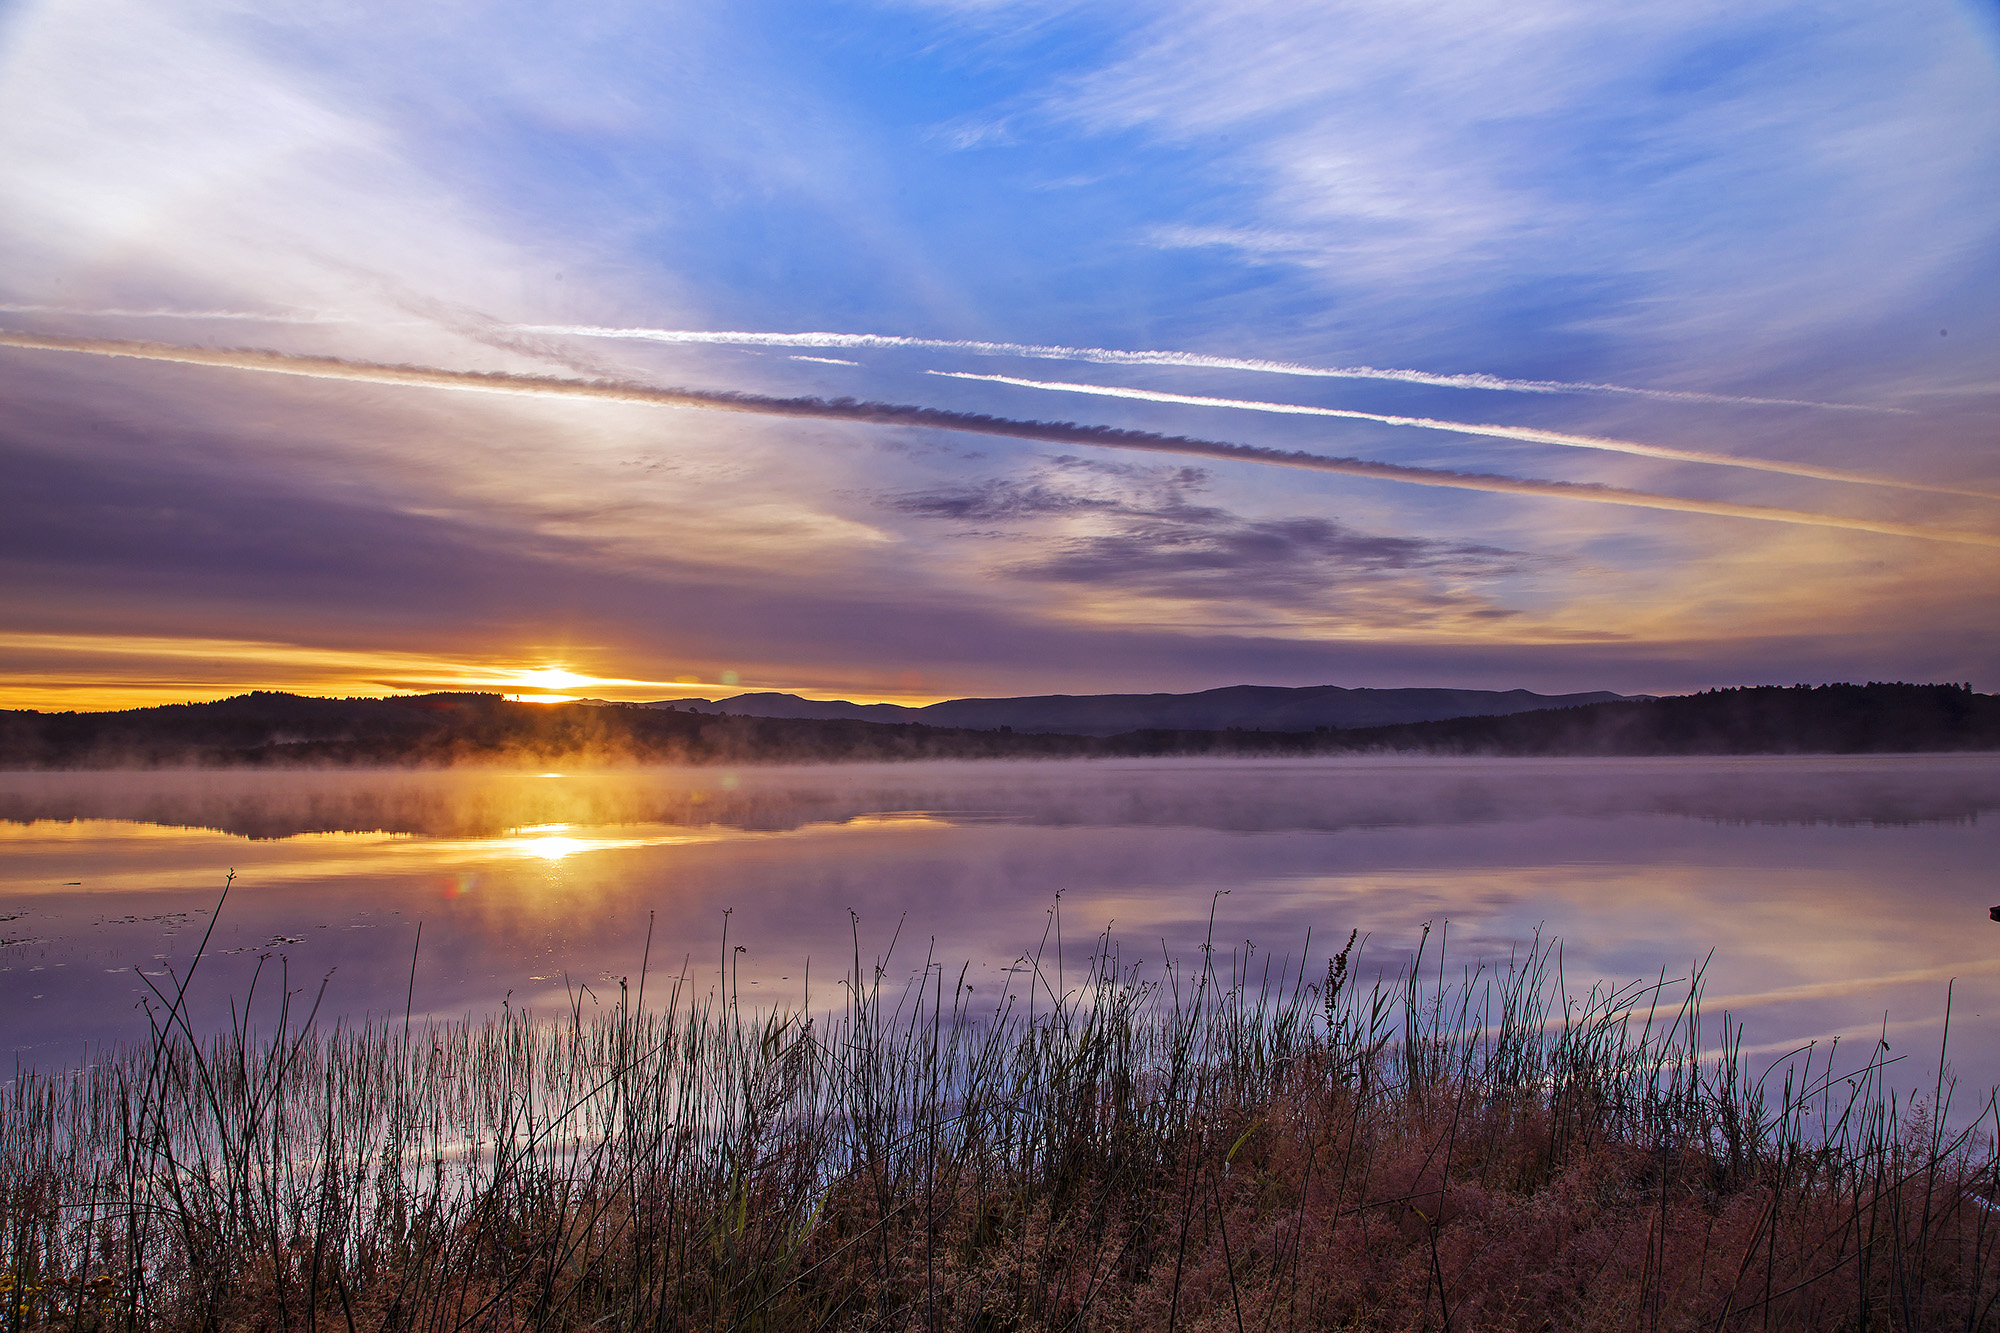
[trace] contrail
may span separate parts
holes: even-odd
[[[1450,432],[1623,453],[1666,460],[1728,466],[1829,481],[1862,484],[1996,500],[2000,495],[1989,492],[1915,482],[1891,477],[1808,464],[1667,447],[1619,439],[1497,424],[1483,424],[1296,404],[1199,396],[1119,386],[1033,380],[1009,376],[927,369],[928,375],[1087,395],[1196,406],[1231,408],[1281,414],[1332,417]]]
[[[150,360],[343,381],[520,395],[549,396],[892,426],[923,427],[1061,444],[1137,450],[1277,465],[1428,486],[1574,500],[1825,527],[2000,548],[2000,534],[1950,530],[1764,506],[1683,498],[1608,486],[1426,468],[1108,427],[1013,419],[919,406],[841,399],[785,398],[734,392],[660,388],[638,384],[382,364],[246,349],[210,349],[143,342],[0,333],[0,346]]]
[[[227,321],[311,325],[352,323],[346,316],[308,312],[271,313],[225,310],[119,309],[77,309],[53,305],[0,303],[0,313],[39,314],[100,318],[150,318],[207,321]]]
[[[1454,374],[1363,366],[1323,367],[1274,360],[1224,357],[1180,351],[1115,349],[825,332],[696,331],[575,325],[519,325],[519,330],[548,334],[689,344],[791,347],[948,350],[975,355],[1246,371],[1304,377],[1383,380],[1439,387],[1547,394],[1620,395],[1667,401],[1810,408],[1906,415],[1907,409],[1821,401],[1727,395],[1585,382],[1508,379],[1480,373]]]
[[[975,355],[1245,371],[1317,378],[1374,379],[1439,387],[1547,394],[1625,395],[1664,401],[1812,408],[1909,416],[1909,409],[1861,404],[1706,393],[1587,382],[1511,379],[1480,373],[1452,374],[1364,366],[1324,367],[1266,359],[1224,357],[1179,351],[1114,349],[828,332],[775,333],[732,331],[697,331],[579,325],[522,325],[507,326],[516,332],[692,344],[794,347],[950,350]],[[223,310],[192,311],[161,309],[79,309],[50,305],[0,304],[0,312],[95,317],[188,319],[297,324],[357,323],[361,321],[329,313],[265,313]]]

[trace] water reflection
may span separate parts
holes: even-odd
[[[775,831],[910,811],[948,811],[957,819],[981,814],[1041,824],[1179,825],[1245,832],[1499,822],[1559,813],[1578,815],[1660,814],[1729,823],[1895,824],[1968,822],[2000,809],[2000,767],[1990,755],[1825,759],[1167,761],[868,765],[716,771],[659,769],[533,774],[473,770],[357,773],[220,771],[0,774],[0,821],[104,819],[214,829],[258,840],[321,832],[398,832],[433,836],[488,837],[566,826],[661,823]]]
[[[1778,1050],[1810,1037],[1888,1030],[1891,1045],[1935,1041],[1948,978],[1957,978],[1954,1050],[1969,1082],[2000,1078],[2000,927],[1985,918],[1997,887],[2000,757],[1586,761],[1169,762],[941,765],[546,775],[491,773],[0,774],[0,1037],[40,1064],[75,1059],[81,1042],[133,1035],[136,1002],[193,954],[227,866],[239,871],[195,993],[203,1021],[218,1021],[261,959],[291,988],[327,986],[324,1014],[402,1013],[421,919],[413,1001],[418,1011],[452,1015],[506,1004],[548,1006],[636,975],[650,923],[653,965],[712,980],[727,949],[746,992],[778,1004],[829,999],[834,978],[896,945],[891,970],[917,970],[928,956],[969,964],[969,983],[986,988],[1047,930],[1068,952],[1107,926],[1132,950],[1181,954],[1201,945],[1213,906],[1221,942],[1249,940],[1273,955],[1323,954],[1355,927],[1370,934],[1366,967],[1397,965],[1425,922],[1448,923],[1452,958],[1502,960],[1538,932],[1561,937],[1571,978],[1679,975],[1708,957],[1709,992],[1749,1018],[1752,1042]]]

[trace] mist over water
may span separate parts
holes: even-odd
[[[995,997],[1023,952],[1076,957],[1107,927],[1130,960],[1191,955],[1207,938],[1285,966],[1318,969],[1354,928],[1367,935],[1362,976],[1403,966],[1427,922],[1446,936],[1446,978],[1477,962],[1503,963],[1537,935],[1560,938],[1569,986],[1685,974],[1705,959],[1708,1001],[1746,1019],[1749,1045],[1780,1053],[1808,1039],[1887,1040],[1914,1065],[1934,1066],[1948,982],[1954,979],[1952,1063],[1965,1083],[2000,1082],[2000,928],[1986,913],[2000,898],[2000,756],[1700,760],[1161,761],[943,764],[537,774],[490,772],[228,772],[0,774],[0,1038],[23,1062],[49,1067],[83,1059],[87,1045],[143,1036],[145,979],[165,987],[193,956],[229,867],[238,873],[191,993],[197,1023],[222,1022],[262,961],[261,993],[326,991],[320,1017],[456,1015],[612,998],[622,977],[637,985],[651,922],[650,971],[713,984],[725,962],[747,1003],[801,1005],[833,1003],[857,952],[896,979],[937,961]]]

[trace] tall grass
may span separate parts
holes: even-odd
[[[838,1006],[821,1014],[753,1012],[730,987],[688,981],[539,1019],[515,1011],[464,1023],[319,1023],[299,1010],[280,970],[276,1007],[205,1039],[186,1023],[181,993],[161,993],[152,1042],[75,1072],[17,1074],[0,1103],[0,1329],[1017,1329],[2000,1329],[1995,1107],[1954,1117],[1946,1078],[1908,1101],[1875,1057],[1842,1072],[1810,1050],[1752,1080],[1736,1026],[1701,1015],[1698,978],[1566,995],[1558,950],[1537,946],[1502,969],[1446,976],[1440,948],[1425,947],[1397,981],[1357,985],[1352,937],[1320,974],[1246,946],[1141,967],[1101,937],[1077,977],[1052,958],[1026,958],[997,1003],[933,960],[899,983],[857,951]]]

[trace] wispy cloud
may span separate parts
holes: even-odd
[[[1558,312],[1681,365],[1741,370],[1916,295],[1995,235],[1993,154],[2000,139],[1993,60],[1971,31],[1971,6],[1783,0],[1746,5],[1591,5],[1535,0],[1504,6],[1455,0],[1415,7],[1392,0],[1251,0],[1224,8],[1171,0],[1131,21],[1112,58],[1050,83],[1043,109],[1055,122],[1175,150],[1182,173],[1204,182],[1178,217],[1157,219],[1152,237],[1234,248],[1259,263],[1281,258],[1349,310],[1502,306],[1526,288]]]
[[[1558,499],[1840,529],[1935,541],[2000,548],[2000,534],[1931,528],[1919,525],[1795,509],[1688,498],[1610,486],[1428,468],[1068,422],[1029,421],[913,405],[664,388],[612,381],[582,381],[491,372],[468,372],[261,351],[209,349],[153,343],[0,333],[0,347],[159,361],[319,379],[513,395],[559,397],[890,426],[925,427],[1026,440],[1236,460],[1433,487]]]

